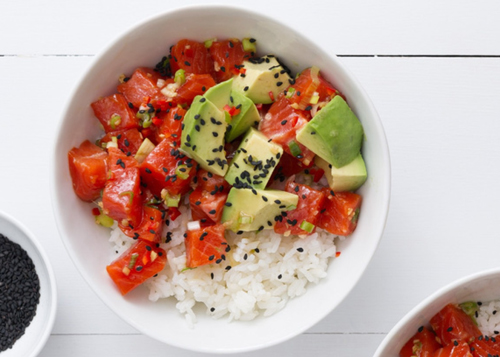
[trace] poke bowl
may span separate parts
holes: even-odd
[[[398,322],[381,343],[374,355],[391,357],[402,356],[428,350],[431,355],[438,355],[483,356],[497,355],[500,348],[497,336],[500,332],[500,320],[496,313],[500,306],[500,270],[497,268],[479,272],[450,283],[427,298],[411,310]]]
[[[375,251],[383,231],[388,211],[390,191],[390,163],[385,135],[379,118],[368,97],[359,84],[338,60],[292,29],[264,15],[244,9],[224,6],[193,6],[167,12],[136,25],[109,45],[93,62],[71,95],[60,124],[52,170],[52,189],[54,213],[60,234],[68,252],[80,272],[97,295],[124,320],[146,335],[174,346],[208,353],[236,353],[263,348],[285,341],[308,329],[331,312],[351,291],[362,275]],[[133,250],[122,249],[125,240],[144,242],[143,235],[133,234],[123,240],[110,232],[120,231],[112,221],[107,223],[105,206],[79,199],[75,194],[68,164],[68,154],[86,140],[103,142],[103,128],[123,125],[122,116],[108,113],[111,119],[99,125],[95,103],[114,97],[118,84],[123,88],[137,80],[139,66],[154,67],[161,72],[168,55],[185,38],[209,48],[225,40],[232,50],[234,44],[250,46],[252,55],[259,56],[260,60],[253,60],[255,65],[272,62],[277,55],[284,64],[271,78],[289,75],[286,85],[294,83],[293,76],[312,66],[321,70],[322,79],[335,87],[336,99],[354,118],[358,117],[363,129],[361,154],[366,165],[365,182],[355,193],[362,198],[361,212],[351,210],[349,214],[356,215],[357,228],[346,239],[334,239],[335,235],[328,235],[329,253],[334,255],[318,274],[322,279],[311,277],[318,284],[307,284],[307,292],[299,285],[300,296],[281,302],[267,312],[270,316],[229,312],[232,307],[225,306],[226,316],[218,316],[221,304],[214,308],[207,304],[157,297],[169,289],[171,295],[184,296],[184,280],[175,286],[157,285],[153,290],[150,283],[165,278],[159,271],[142,285],[129,292],[129,279],[121,285],[111,275],[113,257],[126,256],[126,264],[119,266],[115,272],[122,277],[137,274],[138,263],[143,274],[147,264],[162,262],[166,268],[181,267],[175,276],[191,276],[198,280],[202,267],[191,269],[188,256],[173,256],[176,232],[170,233],[185,217],[182,202],[191,208],[191,214],[199,203],[188,202],[197,189],[177,199],[169,191],[160,198],[172,208],[179,204],[180,218],[168,218],[160,242],[143,247],[149,252],[145,261]],[[256,241],[239,239],[239,229],[227,233],[237,244],[222,242],[217,252],[205,255],[211,265],[224,264],[222,271],[208,273],[208,280],[219,280],[219,274],[233,274],[244,260],[260,259],[259,273],[268,274],[272,264],[257,257],[264,244],[255,238],[259,231],[269,232],[279,217],[272,215],[269,206],[264,207],[269,216],[260,227],[250,234]],[[200,115],[189,116],[192,104],[186,113],[173,115],[173,121],[183,117],[181,151],[175,142],[168,152],[177,157],[189,156],[190,138],[200,131],[198,124],[187,125],[188,117],[201,122]],[[170,79],[155,80],[169,93],[178,80],[184,85],[191,78],[188,69],[194,61],[180,58],[185,52],[170,57],[170,67],[184,65],[185,71],[176,70]],[[142,123],[141,134],[145,135],[144,124],[159,109],[128,100],[128,106]],[[215,126],[209,137],[224,138],[224,133],[216,132],[217,127],[243,107],[220,105],[226,113],[221,119],[207,117]],[[192,166],[188,158],[185,167],[177,167],[174,175],[163,176],[162,184],[178,183]],[[205,227],[190,217],[182,241],[191,239],[191,231],[201,232]],[[300,259],[307,237],[290,243],[290,256]],[[207,100],[209,94],[204,85],[199,85],[204,94],[191,100],[201,106],[212,105],[217,99]],[[115,147],[124,140],[116,137],[106,143],[106,151],[123,155]],[[247,149],[274,144],[257,134],[250,141],[262,144],[252,144]],[[251,201],[251,197],[239,197],[224,205],[224,216],[227,208]],[[210,160],[201,159],[195,170],[208,170],[207,177],[212,178]],[[129,157],[111,159],[116,169],[127,169]],[[210,302],[218,290],[191,293]],[[194,241],[198,244],[216,233],[203,231]],[[123,232],[135,227],[122,220],[117,224]],[[237,220],[238,224],[252,226],[254,217]],[[286,275],[273,271],[273,281],[286,280]],[[146,153],[142,166],[164,141]],[[238,285],[253,285],[256,279],[248,277]],[[266,241],[276,249],[281,246],[278,239]],[[237,71],[236,77],[246,77],[240,66],[233,66]],[[183,50],[192,52],[196,45],[184,43]],[[246,206],[260,206],[268,197],[260,197],[259,201]],[[243,83],[241,90],[251,92],[255,87]],[[301,225],[301,229],[313,232],[315,225]],[[217,75],[224,75],[225,66],[217,65]],[[138,195],[120,193],[130,202]],[[224,146],[215,146],[211,153],[220,154]],[[270,93],[271,103],[283,97],[283,92],[275,97]],[[242,241],[246,244],[249,253],[240,252]],[[248,301],[246,293],[237,293],[240,300]],[[240,187],[237,192],[256,191],[252,188]],[[144,235],[157,234],[156,228],[145,231]],[[284,82],[278,80],[271,84],[280,87]],[[144,169],[146,175],[155,169],[151,167]],[[149,101],[149,97],[140,95],[139,100]],[[199,147],[209,139],[197,140]],[[297,208],[295,200],[287,209]],[[152,71],[143,78],[157,76]],[[147,127],[161,124],[153,120]],[[220,159],[219,167],[229,166]],[[227,197],[238,183],[236,179]],[[334,191],[325,192],[333,199]],[[106,202],[106,188],[101,199]],[[280,196],[274,202],[281,205]],[[220,87],[226,80],[212,87]]]

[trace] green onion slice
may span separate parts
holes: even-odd
[[[131,191],[125,191],[121,193],[120,192],[119,196],[123,196],[127,195],[129,198],[129,204],[132,204],[134,196],[134,193]]]
[[[110,217],[102,213],[95,217],[95,219],[96,223],[100,225],[105,227],[110,228],[113,226],[114,222],[114,220]]]
[[[117,114],[113,114],[110,120],[110,125],[112,129],[116,129],[117,126],[120,125],[121,121],[121,116]]]
[[[300,228],[305,231],[309,233],[311,233],[314,229],[315,227],[316,226],[311,223],[305,220],[300,224]]]
[[[302,152],[298,144],[293,140],[291,140],[288,145],[292,155],[295,157],[296,157],[301,154],[302,154]]]
[[[216,38],[212,38],[210,39],[209,39],[205,41],[204,42],[205,49],[206,47],[207,49],[211,47],[213,43],[213,42],[217,40]]]
[[[137,259],[138,259],[139,255],[138,253],[134,253],[131,255],[131,259],[128,265],[128,268],[131,269],[133,268],[136,263]]]
[[[185,83],[185,70],[181,69],[178,69],[175,73],[174,78],[175,84],[176,82],[179,86]]]
[[[179,179],[185,180],[189,178],[189,175],[191,168],[187,167],[187,165],[183,164],[178,166],[177,167],[175,173]]]
[[[165,203],[166,203],[167,207],[178,207],[180,202],[181,196],[180,194],[175,195],[171,195],[166,189],[163,189],[161,192],[161,196]]]

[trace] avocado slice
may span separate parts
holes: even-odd
[[[354,191],[364,184],[367,178],[367,173],[365,163],[360,152],[357,157],[350,163],[340,168],[337,168],[327,162],[318,156],[315,157],[315,164],[324,171],[330,187],[334,191]]]
[[[225,180],[232,185],[248,185],[255,188],[264,189],[268,182],[283,153],[282,147],[274,142],[270,142],[268,138],[254,128],[250,128],[238,147],[225,176]]]
[[[230,105],[235,107],[240,110],[239,114],[233,116],[228,127],[228,131],[226,133],[226,141],[230,142],[234,140],[238,137],[246,132],[251,126],[256,125],[260,122],[261,118],[257,109],[254,103],[250,99],[236,91],[232,91],[230,97],[232,100]]]
[[[230,103],[230,96],[232,88],[233,82],[232,78],[228,80],[220,83],[210,88],[205,92],[203,96],[208,100],[212,102],[217,108],[222,109],[226,105]]]
[[[250,99],[255,103],[269,104],[279,97],[277,96],[289,86],[290,77],[287,72],[274,56],[268,55],[257,59],[253,59],[249,61],[244,61],[242,66],[245,70],[245,74],[241,74],[234,78],[233,85],[233,89],[244,95]]]
[[[361,148],[363,137],[363,127],[358,119],[341,96],[337,95],[323,108],[305,125],[297,132],[296,139],[302,144],[329,163],[338,168],[345,166],[355,159],[359,153]]]
[[[222,216],[221,222],[225,224],[226,228],[235,232],[242,231],[259,231],[265,229],[272,229],[276,221],[276,217],[280,216],[282,212],[295,209],[298,202],[298,196],[294,194],[284,191],[274,190],[264,190],[243,188],[239,189],[233,187],[229,192]]]
[[[181,150],[200,164],[202,168],[217,175],[224,176],[228,168],[228,164],[225,156],[224,143],[224,137],[227,126],[224,113],[216,107],[213,103],[202,96],[196,96],[186,114],[183,122],[181,140]]]

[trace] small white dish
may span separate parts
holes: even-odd
[[[57,299],[56,282],[52,267],[48,258],[41,245],[33,234],[20,222],[6,213],[0,211],[0,232],[11,241],[20,245],[27,253],[34,263],[35,269],[40,281],[40,299],[36,309],[36,314],[24,333],[14,344],[12,348],[0,353],[1,357],[32,357],[37,356],[44,346],[51,332],[55,319],[57,307]]]
[[[124,320],[146,335],[174,346],[206,353],[232,353],[249,351],[271,346],[289,339],[310,328],[337,307],[358,282],[375,252],[383,232],[388,211],[390,192],[390,159],[384,131],[376,110],[360,85],[335,56],[329,54],[290,27],[259,13],[245,9],[227,6],[206,5],[187,7],[166,12],[132,27],[113,42],[94,60],[71,95],[59,126],[55,145],[51,183],[54,214],[61,237],[76,267],[99,297]],[[67,151],[87,139],[94,139],[102,135],[98,122],[93,115],[90,104],[98,98],[114,93],[119,75],[131,73],[139,66],[153,66],[169,51],[169,46],[184,38],[201,41],[215,37],[221,39],[255,37],[259,54],[277,54],[294,73],[314,65],[318,66],[326,78],[347,97],[348,102],[363,124],[366,136],[362,151],[368,170],[368,179],[359,192],[364,198],[356,232],[337,245],[343,256],[330,263],[327,277],[318,284],[310,287],[304,295],[290,301],[282,311],[268,318],[258,318],[252,321],[228,323],[226,319],[214,320],[203,313],[197,314],[198,322],[192,329],[175,307],[175,298],[155,303],[149,301],[146,289],[139,288],[125,297],[121,296],[107,275],[105,268],[110,262],[109,230],[96,225],[91,214],[92,205],[79,200],[74,193],[68,169]]]
[[[420,326],[428,326],[430,319],[449,303],[457,304],[467,301],[481,301],[485,302],[500,299],[500,268],[493,269],[476,273],[455,281],[437,291],[419,304],[400,320],[384,339],[374,355],[374,357],[398,357],[401,349],[404,345],[417,331]]]

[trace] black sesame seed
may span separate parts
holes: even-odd
[[[278,277],[278,279],[281,279],[282,278],[282,274],[279,274]]]
[[[183,63],[187,66],[191,66],[191,64],[187,61],[186,61]]]
[[[33,262],[25,250],[19,245],[11,241],[0,233],[0,245],[1,249],[0,258],[0,336],[0,352],[9,349],[24,334],[25,330],[30,324],[36,313],[36,309],[40,299],[40,282],[34,266]]]
[[[249,87],[247,86],[245,86],[243,90],[246,91],[248,91]]]
[[[213,307],[209,310],[212,312],[216,311],[215,310],[215,308]],[[213,273],[212,272],[212,274],[213,274]]]
[[[211,261],[214,260],[215,256],[214,255],[210,255],[212,256],[209,256],[209,260]]]
[[[281,123],[281,125],[285,125],[287,122],[287,120],[282,120]]]
[[[420,326],[418,329],[418,332],[422,332],[424,328],[424,326]]]
[[[312,110],[312,105],[311,107],[310,105],[306,107],[305,110],[308,111]]]
[[[280,81],[275,84],[278,86],[278,87],[282,85],[284,83]]]

